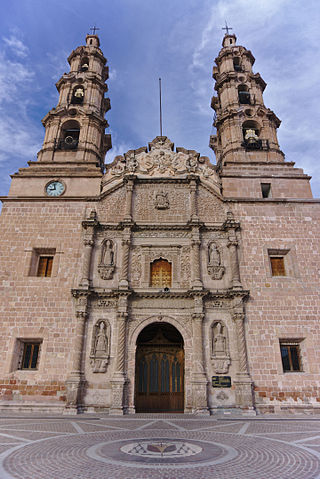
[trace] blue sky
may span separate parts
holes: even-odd
[[[268,85],[264,95],[265,103],[282,121],[278,136],[287,161],[293,161],[307,173],[313,176],[312,185],[314,196],[320,196],[319,132],[320,118],[320,91],[319,87],[320,69],[319,53],[320,35],[320,8],[318,0],[158,0],[12,0],[5,2],[0,23],[0,195],[8,194],[10,175],[34,159],[43,142],[44,132],[41,120],[50,109],[56,105],[58,97],[55,83],[68,68],[66,58],[74,48],[83,44],[90,27],[97,23],[102,48],[110,67],[109,94],[112,109],[107,114],[113,145],[106,158],[106,162],[111,162],[116,155],[145,145],[159,134],[159,112],[158,77],[162,76],[163,108],[163,132],[178,146],[197,150],[215,163],[214,155],[208,146],[213,114],[210,105],[214,84],[211,74],[214,61],[221,47],[225,18],[238,38],[237,43],[251,50],[256,59],[254,71],[259,72]]]

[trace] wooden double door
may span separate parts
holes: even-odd
[[[161,412],[183,412],[184,408],[184,354],[183,345],[169,341],[159,330],[151,341],[143,343],[137,344],[136,365],[136,387],[135,402],[136,412],[148,412],[152,413]]]

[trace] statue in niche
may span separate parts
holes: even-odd
[[[224,328],[221,322],[214,323],[212,330],[212,361],[214,369],[216,374],[226,374],[228,371],[230,363],[230,357],[228,349],[226,333],[225,335],[224,331],[225,327]]]
[[[211,242],[208,246],[208,272],[212,279],[216,280],[220,280],[222,277],[225,271],[225,267],[221,264],[221,254],[217,245],[213,242]]]
[[[168,209],[170,205],[169,202],[168,198],[168,194],[163,192],[164,191],[159,191],[161,192],[156,193],[155,200],[155,205],[156,209]]]
[[[106,372],[107,367],[109,360],[109,349],[108,330],[107,325],[105,321],[102,320],[97,322],[93,329],[92,346],[90,355],[91,363],[92,368],[94,373],[102,373]]]
[[[98,267],[98,271],[101,278],[107,280],[112,279],[115,268],[115,246],[112,240],[108,239],[103,243],[101,255],[101,259],[100,263]]]

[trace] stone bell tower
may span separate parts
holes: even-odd
[[[211,106],[215,110],[214,125],[217,130],[217,134],[210,137],[210,147],[214,150],[221,175],[224,197],[253,197],[257,198],[280,197],[312,197],[309,182],[310,177],[303,174],[302,170],[293,168],[294,163],[284,162],[284,154],[280,149],[277,137],[277,131],[281,122],[274,112],[265,106],[263,96],[266,84],[259,73],[254,73],[252,69],[255,59],[250,51],[243,47],[236,44],[236,35],[227,33],[223,39],[221,51],[215,60],[216,66],[213,67],[213,77],[216,81],[215,88],[217,95],[212,97]]]
[[[97,35],[87,34],[86,39],[86,45],[77,47],[69,56],[70,71],[64,74],[56,84],[59,95],[59,100],[57,106],[49,111],[42,121],[45,128],[45,136],[43,145],[37,156],[37,161],[29,161],[29,168],[22,168],[13,177],[13,181],[9,195],[38,196],[50,196],[56,186],[63,190],[63,196],[81,196],[100,193],[100,183],[104,168],[104,158],[106,153],[111,147],[111,135],[105,134],[105,130],[108,125],[105,115],[110,108],[110,100],[104,96],[108,89],[105,82],[108,78],[108,68],[106,64],[106,59],[100,49],[100,42]],[[42,183],[50,178],[52,192],[47,185]],[[33,176],[32,184],[28,180],[28,188],[25,187],[25,180]],[[81,182],[77,181],[81,178],[87,178]]]

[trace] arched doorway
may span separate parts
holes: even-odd
[[[184,359],[183,338],[177,329],[168,323],[153,323],[142,330],[137,339],[135,386],[135,406],[136,412],[183,412],[184,408]]]

